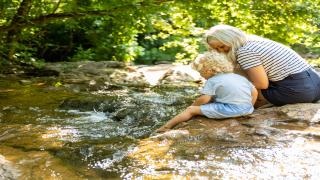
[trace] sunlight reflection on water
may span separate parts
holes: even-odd
[[[177,159],[168,161],[168,166],[163,170],[157,170],[157,168],[151,165],[145,168],[139,170],[138,177],[144,177],[147,175],[152,175],[155,177],[166,174],[179,175],[183,177],[201,178],[210,178],[237,179],[256,179],[257,177],[260,179],[306,179],[304,178],[313,179],[318,179],[320,176],[319,165],[320,159],[319,152],[306,151],[302,151],[296,147],[277,147],[279,148],[263,149],[245,149],[241,150],[237,149],[231,149],[228,155],[220,159],[220,156],[216,156],[213,154],[205,158],[208,160],[191,160]]]

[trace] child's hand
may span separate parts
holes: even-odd
[[[165,126],[163,126],[161,127],[154,132],[161,133],[165,132],[171,129]]]

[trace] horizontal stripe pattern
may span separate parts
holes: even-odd
[[[306,70],[311,67],[303,58],[290,48],[286,46],[271,40],[260,38],[259,39],[247,41],[245,44],[236,51],[236,56],[238,62],[244,70],[254,67],[262,65],[263,66],[270,81],[278,81],[283,79],[292,74],[298,73]]]

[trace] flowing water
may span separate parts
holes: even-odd
[[[181,89],[166,87],[170,92],[158,87],[148,88],[140,88],[120,86],[115,86],[108,90],[101,90],[89,92],[73,92],[60,87],[55,87],[53,83],[39,79],[26,83],[14,79],[8,80],[0,79],[0,86],[0,154],[17,165],[16,172],[26,179],[42,178],[44,179],[69,177],[70,179],[87,178],[119,178],[127,173],[125,165],[127,160],[126,153],[135,147],[138,141],[148,136],[164,122],[188,105],[197,91],[197,87]]]
[[[117,85],[100,90],[79,92],[61,87],[55,87],[54,80],[35,79],[27,83],[14,79],[7,80],[0,79],[0,172],[6,172],[8,177],[20,179],[212,179],[216,178],[221,179],[318,179],[320,175],[319,171],[320,153],[319,135],[302,136],[288,133],[277,136],[277,143],[268,143],[266,139],[262,145],[256,142],[240,143],[234,142],[235,138],[219,137],[227,129],[221,128],[214,132],[219,135],[214,137],[198,135],[185,138],[179,142],[163,141],[149,142],[144,140],[158,127],[192,102],[197,93],[197,87],[132,87]],[[319,125],[306,126],[298,123],[286,124],[279,123],[274,126],[278,129],[288,129],[297,131],[301,129],[312,128],[316,131],[320,130]],[[169,150],[164,148],[171,146]]]

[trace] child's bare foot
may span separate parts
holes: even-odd
[[[154,132],[160,133],[165,132],[171,129],[165,126],[163,126],[161,127]]]

